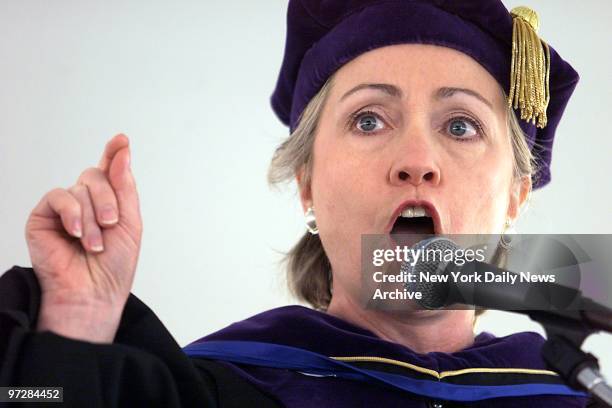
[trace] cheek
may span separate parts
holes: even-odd
[[[367,206],[367,201],[373,197],[368,187],[372,182],[371,163],[365,158],[336,143],[330,142],[322,142],[315,151],[316,159],[313,170],[313,199],[316,204],[317,212],[317,220],[322,221],[320,229],[323,234],[346,235],[362,230],[359,222],[364,219],[361,213]]]
[[[451,207],[452,233],[500,233],[499,229],[506,219],[510,194],[510,184],[512,180],[512,164],[505,152],[489,151],[484,155],[467,170],[449,174],[452,194],[447,195],[452,198]]]
[[[313,200],[315,205],[320,238],[331,263],[335,274],[351,273],[360,269],[360,257],[355,255],[361,252],[361,234],[374,232],[374,226],[368,224],[373,218],[369,212],[380,207],[381,185],[382,167],[376,163],[372,156],[351,148],[350,144],[344,143],[341,136],[331,135],[320,135],[327,138],[315,143],[312,185]]]

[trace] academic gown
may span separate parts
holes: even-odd
[[[558,407],[586,407],[588,399],[563,385],[546,367],[539,354],[544,339],[536,333],[519,333],[499,339],[485,332],[477,336],[472,346],[459,352],[419,354],[403,346],[383,340],[371,332],[330,315],[301,306],[287,306],[266,311],[207,336],[182,349],[151,310],[133,295],[128,298],[114,342],[110,344],[97,344],[65,338],[51,332],[35,332],[40,299],[40,289],[32,268],[14,267],[0,277],[0,386],[62,386],[64,394],[64,406],[79,407],[305,407]],[[560,394],[495,397],[476,401],[455,401],[431,396],[440,386],[451,387],[450,392],[465,396],[485,386],[506,390],[526,385],[532,389],[561,390]],[[294,350],[309,362],[312,356],[327,363],[343,364],[340,375],[317,374],[307,369],[275,368],[273,359],[285,364],[284,355],[291,361]],[[427,390],[420,394],[406,391],[369,377],[365,381],[360,373],[377,373]],[[35,403],[31,406],[42,407],[46,404]]]

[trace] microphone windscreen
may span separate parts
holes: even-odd
[[[446,266],[443,260],[445,253],[454,252],[460,247],[451,240],[443,237],[434,237],[419,242],[413,246],[411,253],[414,257],[402,263],[401,268],[401,272],[405,274],[413,274],[414,277],[413,282],[407,280],[405,284],[406,290],[413,292],[421,292],[422,298],[415,301],[421,306],[427,309],[436,309],[447,306],[447,302],[450,286],[449,282],[429,282],[424,279],[424,276],[439,275],[443,274]]]

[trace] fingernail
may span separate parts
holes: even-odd
[[[104,248],[100,237],[99,237],[93,236],[95,237],[91,237],[89,241],[91,250],[95,252],[100,252],[104,250]]]
[[[79,220],[75,220],[73,223],[73,235],[79,238],[82,237],[82,230],[81,221]]]
[[[101,211],[100,217],[103,224],[113,224],[117,222],[118,220],[117,216],[113,207],[109,206],[105,206]]]

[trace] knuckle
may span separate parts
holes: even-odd
[[[57,213],[74,212],[78,212],[80,208],[79,204],[69,192],[68,190],[61,188],[56,188],[47,193],[47,199],[53,208],[56,208]]]
[[[78,179],[78,184],[89,184],[92,180],[96,180],[98,178],[99,174],[101,171],[99,168],[95,167],[89,167],[83,171],[80,175]]]
[[[85,214],[91,205],[89,194],[87,186],[83,185],[75,185],[69,188],[72,196],[72,201],[77,203]]]
[[[86,190],[86,186],[81,184],[75,184],[68,188],[68,191],[74,195],[78,197],[82,195]]]
[[[111,192],[113,191],[110,182],[106,176],[101,170],[96,168],[97,169],[92,169],[90,174],[79,183],[86,185],[91,193],[95,195],[115,195]]]
[[[66,190],[58,187],[53,189],[46,193],[46,199],[50,201],[52,200],[56,200],[62,197],[66,192]]]
[[[109,182],[106,178],[102,178],[88,186],[93,195],[101,198],[105,201],[114,200],[115,196],[114,192]]]

